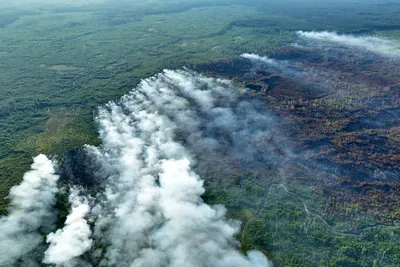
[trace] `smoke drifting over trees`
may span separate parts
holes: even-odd
[[[14,186],[10,191],[9,197],[11,200],[9,212],[7,216],[0,219],[0,266],[12,266],[17,260],[22,259],[28,262],[30,260],[23,257],[30,252],[43,241],[42,235],[40,233],[40,228],[49,227],[54,220],[53,206],[55,202],[55,194],[58,192],[57,185],[58,176],[54,174],[54,163],[44,155],[40,155],[35,158],[30,171],[25,174],[20,185]]]
[[[166,70],[160,74],[142,81],[131,93],[99,109],[98,121],[102,143],[100,147],[87,146],[86,154],[99,169],[90,178],[101,184],[95,197],[85,197],[85,189],[72,188],[69,198],[71,209],[63,227],[47,235],[48,249],[44,252],[43,263],[65,266],[80,266],[88,264],[87,257],[101,266],[270,266],[268,259],[260,251],[249,251],[246,255],[241,253],[235,236],[240,230],[240,222],[226,219],[226,208],[220,205],[212,206],[205,204],[201,197],[205,192],[203,179],[192,168],[204,168],[212,162],[203,158],[199,163],[202,151],[219,151],[247,162],[252,162],[256,155],[250,141],[265,136],[272,117],[265,111],[257,110],[257,104],[240,99],[241,91],[227,80],[208,78],[197,73],[185,70],[175,71]],[[13,248],[14,252],[1,256],[2,263],[9,265],[44,241],[39,230],[53,215],[52,209],[58,176],[54,175],[53,163],[41,154],[36,158],[31,171],[25,174],[23,183],[11,190],[12,205],[9,216],[2,219],[1,224],[3,239],[2,245]],[[229,148],[223,147],[217,135],[223,131],[230,140]],[[87,220],[94,222],[92,232]],[[74,163],[69,161],[68,168]],[[73,178],[71,182],[80,181]]]
[[[100,110],[99,121],[101,127],[100,135],[104,145],[100,148],[88,148],[103,163],[104,173],[110,173],[107,189],[101,205],[95,208],[98,213],[95,236],[106,240],[111,244],[102,263],[111,266],[122,264],[139,266],[269,266],[268,260],[260,252],[252,251],[246,256],[237,251],[237,244],[233,236],[239,232],[240,224],[234,221],[229,221],[224,218],[226,211],[223,206],[210,206],[204,203],[200,197],[204,192],[203,181],[191,168],[194,163],[195,144],[218,146],[218,142],[201,130],[202,119],[209,117],[207,121],[210,127],[227,127],[235,130],[237,124],[234,112],[230,108],[218,106],[219,98],[223,96],[229,98],[236,97],[228,81],[208,78],[186,71],[164,71],[164,73],[145,80],[130,94],[124,97],[117,103],[111,103]],[[185,147],[176,139],[179,132],[184,134],[188,143],[194,144]]]
[[[0,219],[0,266],[34,266],[42,264],[53,264],[57,266],[158,266],[265,267],[273,265],[262,252],[253,250],[242,252],[237,238],[242,226],[240,222],[226,218],[227,210],[223,205],[209,205],[203,201],[205,173],[215,165],[215,158],[237,163],[252,171],[266,169],[266,161],[275,167],[277,175],[290,154],[282,134],[271,134],[275,117],[270,114],[266,105],[245,97],[247,92],[228,80],[207,77],[185,69],[174,71],[168,70],[144,80],[128,94],[99,108],[96,120],[99,126],[101,145],[67,152],[58,173],[64,179],[59,182],[54,162],[43,155],[36,156],[30,171],[25,174],[21,184],[10,189],[10,212]],[[157,27],[174,21],[167,16],[185,8],[192,11],[187,17],[206,11],[217,4],[222,7],[231,2],[249,5],[249,1],[201,1],[208,5],[181,5],[181,1],[167,1],[37,0],[0,0],[0,4],[23,7],[34,12],[36,7],[42,5],[44,17],[51,14],[46,23],[58,25],[38,31],[40,38],[13,40],[17,35],[10,34],[6,49],[0,51],[0,56],[12,55],[11,65],[20,71],[18,58],[29,58],[31,42],[40,43],[40,59],[31,66],[53,80],[46,84],[35,72],[31,74],[35,82],[42,86],[43,99],[32,97],[32,114],[40,108],[45,122],[49,113],[60,107],[78,109],[84,106],[88,110],[86,118],[92,119],[92,107],[108,101],[96,94],[100,92],[113,97],[136,82],[126,80],[139,78],[159,71],[160,64],[175,62],[173,68],[185,61],[188,54],[193,54],[194,62],[210,60],[203,56],[213,50],[210,59],[233,56],[255,48],[264,48],[264,39],[254,40],[256,35],[278,39],[270,33],[287,36],[273,46],[301,37],[306,44],[322,43],[371,52],[383,59],[400,57],[399,45],[391,41],[375,37],[361,37],[330,32],[298,31],[296,36],[297,23],[309,22],[307,17],[284,22],[291,26],[281,32],[279,18],[286,20],[283,15],[261,16],[255,21],[248,10],[240,19],[224,20],[210,31],[183,33],[198,28],[198,20],[192,20],[189,28],[179,29],[185,17],[174,23],[173,31]],[[308,65],[306,69],[292,59],[282,60],[254,54],[242,54],[240,60],[247,61],[250,70],[255,65],[268,66],[268,71],[260,70],[265,82],[253,83],[254,93],[270,99],[275,80],[288,76],[297,82],[306,84],[307,78],[300,81],[299,76],[312,73],[309,84],[321,87],[320,80],[326,85],[329,81]],[[310,97],[297,105],[295,97],[301,99],[308,86],[304,86],[302,94],[291,91],[288,99],[275,101],[285,109],[302,112],[305,121],[308,107],[322,107],[314,113],[330,116],[322,113],[328,105],[335,107],[343,104],[335,99],[323,106],[326,99],[310,104],[314,99]],[[57,183],[72,187],[69,198],[70,210],[62,229],[55,228]],[[18,97],[6,104],[11,107],[5,111],[10,114],[27,109]],[[33,23],[42,24],[42,17],[33,18],[27,17],[3,36]],[[52,55],[62,54],[58,62],[51,60],[45,49],[59,47]],[[129,49],[122,52],[121,47],[146,47],[155,46],[154,50]],[[64,20],[61,16],[68,18],[72,9],[79,14],[76,20]],[[138,4],[121,18],[119,14],[132,3]],[[253,214],[256,219],[268,199],[263,196],[260,208]],[[59,14],[48,12],[53,8],[66,3]],[[77,134],[70,133],[59,140],[70,142]],[[228,164],[220,167],[222,175],[231,171]],[[13,95],[14,84],[10,83],[10,90],[5,93],[6,98]],[[260,215],[261,229],[266,229],[266,219]],[[263,2],[253,0],[252,4],[268,9]],[[15,15],[3,25],[10,25],[19,18]],[[71,94],[81,88],[88,89],[85,94]],[[301,28],[310,30],[319,21]],[[94,8],[91,4],[106,2],[103,6]],[[36,27],[19,33],[35,33]],[[239,177],[236,190],[246,178]],[[121,4],[121,8],[107,9],[117,3]],[[120,90],[111,94],[105,87]],[[12,49],[24,51],[20,54],[12,54]],[[202,56],[195,55],[195,50],[203,50]],[[136,42],[132,42],[131,31],[135,33]],[[132,64],[132,58],[145,64]],[[16,76],[7,79],[14,82],[20,79]],[[66,120],[60,130],[73,121]],[[151,57],[160,57],[158,61],[150,62]],[[307,216],[311,213],[302,201]],[[331,122],[327,119],[323,124],[328,128]],[[82,10],[70,8],[86,5]],[[143,22],[145,14],[153,14]],[[269,48],[258,52],[268,54]],[[70,103],[62,98],[68,94]],[[272,77],[269,71],[280,74]],[[146,63],[158,67],[147,68]],[[296,219],[302,214],[302,205]],[[127,38],[119,35],[128,32]],[[119,82],[110,85],[111,79]],[[243,13],[241,6],[236,13]],[[65,29],[66,35],[58,34]],[[275,94],[284,95],[277,89]],[[166,5],[166,10],[157,7]],[[49,139],[44,135],[44,144]],[[19,43],[27,45],[18,48]],[[80,40],[82,46],[75,45]]]
[[[84,217],[89,213],[90,209],[88,201],[85,197],[79,196],[79,189],[73,188],[69,197],[69,200],[72,206],[71,211],[66,220],[64,228],[60,229],[53,233],[50,233],[46,238],[46,242],[49,243],[49,247],[45,253],[44,262],[46,263],[50,263],[62,266],[64,265],[73,266],[78,264],[73,260],[91,248],[92,240],[90,239],[91,233],[90,227]]]
[[[318,41],[329,42],[364,50],[378,54],[382,56],[394,58],[400,57],[400,45],[390,40],[388,40],[377,37],[354,36],[352,35],[341,35],[334,32],[326,32],[328,31],[318,32],[313,31],[309,32],[299,31],[297,33],[300,37]]]

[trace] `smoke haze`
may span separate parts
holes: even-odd
[[[271,59],[267,57],[263,57],[256,54],[249,53],[245,53],[241,55],[242,57],[255,61],[262,61],[273,66],[275,66],[279,65],[277,61],[273,59]]]
[[[254,62],[259,62],[264,63],[270,67],[282,72],[295,76],[300,76],[304,73],[294,68],[297,65],[286,60],[280,60],[272,59],[268,57],[264,56],[262,56],[252,53],[245,53],[240,56],[247,59],[248,59]]]
[[[20,0],[14,1],[4,0],[0,0],[0,4],[4,7],[34,7],[38,6],[55,5],[60,5],[79,6],[86,5],[96,3],[102,3],[106,1],[102,0]]]
[[[299,31],[296,33],[301,37],[321,41],[330,42],[350,47],[361,49],[378,54],[382,56],[389,57],[396,57],[396,58],[400,56],[400,44],[396,43],[392,41],[376,37],[370,37],[347,35],[340,35],[334,32],[326,32],[328,31],[318,32],[313,31],[309,32]]]

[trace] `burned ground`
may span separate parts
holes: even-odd
[[[400,176],[399,106],[400,64],[394,60],[389,60],[373,54],[342,47],[288,46],[273,54],[271,58],[288,62],[290,67],[302,74],[297,75],[277,69],[265,63],[253,62],[253,67],[249,68],[250,59],[236,58],[198,66],[197,70],[211,75],[230,78],[252,91],[251,97],[262,100],[268,108],[280,118],[278,129],[291,141],[292,155],[276,166],[277,170],[286,169],[285,181],[298,191],[305,186],[317,191],[326,203],[325,214],[335,224],[341,221],[353,221],[347,216],[337,216],[346,212],[343,206],[347,203],[358,207],[357,214],[361,217],[374,216],[374,224],[391,225],[400,218],[397,208],[400,204]],[[360,233],[362,228],[351,224],[346,232]],[[267,174],[263,183],[274,184]]]

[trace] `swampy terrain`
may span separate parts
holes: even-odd
[[[245,99],[259,114],[268,114],[269,124],[257,138],[247,141],[252,153],[235,157],[236,146],[228,129],[215,132],[213,136],[222,146],[197,155],[194,170],[205,182],[205,192],[201,197],[208,205],[221,204],[226,205],[228,218],[242,221],[241,230],[237,237],[242,252],[255,249],[261,251],[277,266],[400,266],[400,44],[400,2],[387,0],[311,1],[214,0],[144,1],[100,1],[25,4],[0,6],[0,212],[6,217],[9,201],[6,197],[11,187],[19,183],[32,162],[32,158],[41,153],[51,156],[59,162],[60,186],[67,187],[71,184],[80,184],[93,196],[99,188],[86,167],[90,162],[83,151],[85,145],[99,146],[97,115],[99,106],[119,98],[137,86],[140,81],[168,69],[184,69],[209,77],[230,80],[240,92],[240,99]],[[327,39],[305,38],[297,31],[312,32],[326,31],[335,36],[380,38],[371,45]],[[57,226],[62,227],[69,209],[68,198],[65,190],[59,192],[56,207],[58,215]],[[188,135],[178,133],[176,139],[183,144],[188,143]],[[233,106],[237,102],[227,99],[224,105]],[[102,266],[93,260],[93,266]]]

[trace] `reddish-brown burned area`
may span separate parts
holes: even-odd
[[[198,66],[196,70],[214,76],[230,78],[249,89],[248,97],[255,98],[265,101],[268,110],[279,118],[275,132],[260,144],[260,151],[268,153],[272,151],[281,156],[286,154],[278,145],[274,145],[274,137],[285,135],[294,160],[285,160],[287,176],[285,182],[291,185],[307,186],[321,193],[326,203],[324,214],[339,221],[343,218],[355,218],[359,215],[374,217],[378,224],[391,225],[400,219],[400,133],[400,60],[394,60],[363,52],[341,47],[320,47],[312,44],[306,47],[285,47],[270,57],[282,63],[284,68],[275,67],[262,62],[251,61],[240,57],[222,60],[208,64]],[[356,233],[362,229],[350,229]],[[311,175],[310,168],[315,170]]]

